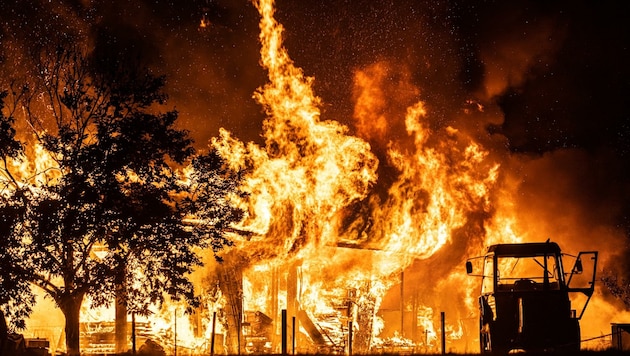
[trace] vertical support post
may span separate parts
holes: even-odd
[[[291,264],[288,269],[287,278],[287,300],[286,304],[287,322],[289,317],[293,318],[298,316],[300,309],[298,299],[299,301],[299,268],[301,261],[298,261]],[[300,329],[299,328],[300,319],[296,319],[296,328]],[[285,348],[288,348],[288,346],[285,339]],[[285,321],[285,328],[287,327],[287,323]]]
[[[281,354],[284,356],[288,355],[287,354],[287,311],[288,310],[284,309],[280,312],[282,313],[281,321],[282,325],[281,348]]]
[[[237,355],[241,355],[242,344],[243,328],[243,309],[242,311],[243,305],[243,296],[241,295],[239,303],[240,307],[240,311],[238,316],[237,325],[237,346],[238,350]]]
[[[521,334],[523,333],[524,322],[523,305],[523,298],[521,297],[519,298],[518,299],[518,333]]]
[[[272,327],[273,332],[271,337],[272,339],[273,350],[277,350],[278,336],[278,329],[279,325],[278,320],[279,320],[278,315],[279,307],[278,303],[279,285],[279,276],[278,269],[275,265],[272,271],[271,294],[271,307]]]
[[[351,356],[352,356],[353,350],[352,352],[353,336],[353,322],[350,320],[348,323],[348,355]]]
[[[412,310],[411,331],[412,329],[411,338],[412,340],[416,340],[419,338],[418,331],[417,317],[418,313],[418,288],[414,286],[412,293]]]
[[[446,341],[445,324],[445,312],[441,312],[441,344],[442,354],[443,356],[446,352],[446,348],[445,350],[446,345]]]
[[[296,339],[296,317],[294,316],[292,316],[292,355],[295,355]]]
[[[216,336],[216,311],[214,311],[213,314],[212,324],[211,341],[211,356],[214,356],[215,334]]]
[[[401,275],[400,294],[400,337],[404,337],[405,333],[404,332],[404,271],[401,271]]]
[[[287,280],[287,299],[286,306],[288,322],[291,317],[298,315],[299,306],[298,299],[298,280],[299,278],[298,267],[299,269],[298,262],[295,262],[288,267]]]
[[[131,324],[132,330],[132,354],[135,355],[136,355],[136,329],[135,312],[132,312],[132,326]]]
[[[177,356],[177,310],[175,307],[174,314],[174,356]]]

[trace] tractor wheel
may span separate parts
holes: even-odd
[[[480,346],[482,354],[503,355],[507,354],[509,350],[508,349],[501,340],[501,336],[497,337],[497,331],[492,328],[491,324],[486,324],[480,333]]]
[[[581,348],[581,332],[579,323],[579,319],[572,319],[568,327],[568,331],[569,335],[568,336],[566,345],[562,349],[562,351],[571,352],[579,352]]]

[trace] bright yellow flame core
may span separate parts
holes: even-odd
[[[338,219],[339,212],[348,205],[367,196],[370,186],[376,182],[377,159],[371,152],[367,142],[347,134],[348,128],[334,121],[320,122],[320,101],[311,90],[312,78],[305,77],[300,69],[295,67],[287,52],[282,46],[282,26],[273,19],[274,10],[272,2],[257,2],[256,6],[261,14],[261,63],[269,71],[269,83],[255,93],[255,97],[269,115],[263,125],[266,148],[261,148],[253,144],[245,145],[232,137],[225,130],[214,142],[215,147],[230,160],[231,165],[238,168],[249,167],[252,171],[245,184],[250,196],[243,206],[249,214],[240,227],[256,232],[258,237],[253,240],[265,241],[264,249],[276,249],[271,255],[300,257],[311,254],[303,252],[308,245],[323,246],[337,244],[336,227],[330,224]]]

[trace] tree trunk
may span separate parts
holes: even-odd
[[[122,267],[119,267],[115,290],[115,353],[124,353],[129,349],[128,344],[127,310],[126,293],[126,286],[124,278],[126,265],[123,263]]]
[[[80,327],[79,323],[80,317],[80,310],[83,298],[83,295],[72,295],[70,296],[66,296],[59,304],[62,312],[65,318],[65,325],[66,347],[68,356],[80,356],[80,340],[79,336],[80,332]]]
[[[123,353],[129,350],[128,344],[127,309],[126,303],[124,300],[120,300],[125,297],[122,297],[117,295],[116,299],[115,310],[115,353]]]

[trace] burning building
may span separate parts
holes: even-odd
[[[355,350],[362,353],[407,349],[437,351],[439,334],[445,333],[449,350],[476,351],[478,324],[474,282],[465,277],[462,261],[486,244],[534,239],[546,228],[523,225],[529,218],[517,210],[516,176],[503,166],[504,158],[489,151],[498,143],[487,137],[480,139],[469,126],[435,125],[424,101],[416,100],[421,90],[412,84],[408,72],[385,60],[356,71],[354,81],[356,136],[338,121],[321,119],[322,100],[314,94],[313,80],[295,65],[283,43],[283,26],[276,21],[272,2],[256,2],[260,15],[261,64],[268,71],[268,83],[254,94],[268,116],[263,123],[264,144],[244,143],[225,130],[211,142],[234,167],[250,171],[245,183],[248,198],[241,203],[247,215],[238,228],[252,233],[227,252],[224,264],[216,270],[229,309],[226,324],[230,329],[244,322],[247,330],[254,330],[251,345],[247,334],[232,334],[228,350],[250,346],[260,351],[259,329],[255,314],[272,325],[266,337],[273,352],[279,352],[283,309],[296,352]],[[459,115],[472,119],[486,115],[483,103],[469,100]],[[406,103],[405,109],[388,109],[388,105]],[[446,317],[443,331],[439,321],[442,311]],[[585,330],[603,327],[587,323]]]
[[[623,210],[622,203],[610,197],[591,210],[592,196],[580,197],[588,202],[574,205],[572,198],[590,177],[572,174],[586,161],[593,172],[600,166],[590,153],[556,147],[540,157],[516,154],[505,147],[527,148],[527,137],[506,138],[521,122],[505,121],[497,96],[529,83],[527,76],[549,64],[564,33],[548,16],[537,23],[536,32],[519,43],[516,30],[508,23],[496,48],[484,43],[462,69],[437,56],[465,49],[472,39],[443,37],[453,29],[431,22],[432,15],[442,18],[451,13],[446,3],[423,7],[420,18],[435,28],[437,35],[405,18],[402,22],[414,30],[395,35],[404,45],[387,42],[375,54],[349,39],[345,30],[360,29],[367,42],[393,24],[378,17],[370,22],[382,27],[366,29],[353,20],[345,24],[331,24],[332,38],[317,52],[323,56],[360,57],[343,77],[334,69],[317,71],[340,80],[327,80],[320,86],[326,94],[317,97],[318,77],[308,76],[293,60],[286,45],[301,41],[286,32],[279,19],[291,20],[292,5],[283,4],[285,13],[277,13],[272,1],[254,1],[260,37],[247,39],[260,45],[260,66],[268,75],[254,92],[255,104],[263,108],[262,134],[237,132],[250,123],[233,124],[232,128],[217,128],[210,142],[234,169],[248,172],[243,189],[249,194],[237,202],[246,214],[234,231],[248,231],[246,235],[233,234],[234,245],[221,252],[223,263],[216,263],[208,255],[205,268],[194,272],[203,303],[193,317],[176,312],[185,308],[174,303],[156,311],[150,331],[145,331],[170,350],[206,352],[212,347],[222,353],[281,351],[283,333],[297,352],[372,353],[407,350],[433,352],[440,350],[439,335],[445,334],[448,351],[478,351],[477,281],[466,278],[463,266],[467,256],[478,255],[488,244],[556,239],[568,250],[591,249],[597,235],[604,266],[615,269],[612,252],[624,250],[623,229],[615,229],[603,206],[612,200],[616,209]],[[599,335],[622,309],[614,300],[596,296],[582,332],[586,336]],[[213,1],[203,6],[204,44],[220,41],[206,36],[232,34],[214,13]],[[235,104],[215,112],[236,116],[244,107],[216,91],[212,99]],[[410,5],[396,8],[382,18],[389,19],[419,10]],[[343,88],[351,93],[352,105],[334,107]],[[310,48],[294,54],[305,62],[316,51]],[[191,93],[173,83],[175,100]],[[193,65],[172,71],[211,72]],[[240,79],[260,79],[263,75],[253,70]],[[195,108],[187,109],[190,123],[200,116]],[[225,87],[232,88],[225,77],[212,72]],[[501,98],[518,101],[518,92]],[[230,120],[214,117],[213,126]],[[527,17],[515,10],[511,18]],[[475,27],[473,19],[459,24]],[[425,51],[408,44],[417,41]],[[396,49],[396,53],[384,55],[385,49]],[[174,51],[164,56],[174,62]],[[252,26],[244,19],[239,25]],[[331,9],[318,9],[330,15]]]

